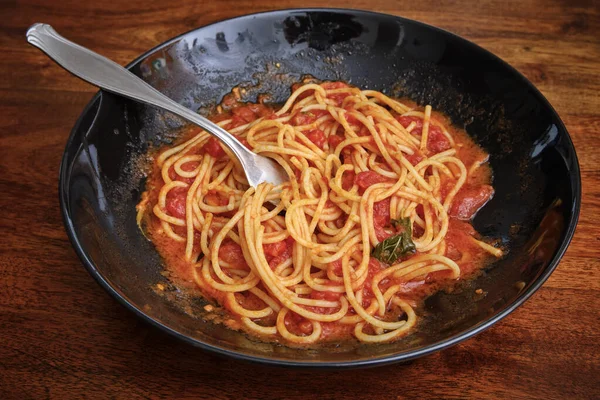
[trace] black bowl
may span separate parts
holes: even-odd
[[[178,118],[101,91],[91,101],[76,124],[67,143],[61,167],[59,187],[61,206],[68,235],[88,271],[108,292],[146,321],[196,346],[238,358],[282,365],[336,367],[376,365],[411,359],[451,346],[495,324],[531,296],[546,280],[557,265],[574,233],[580,207],[580,174],[574,147],[561,120],[539,91],[517,71],[487,51],[453,34],[413,21],[382,14],[350,10],[313,9],[276,11],[240,17],[193,30],[150,50],[129,65],[130,69],[173,99],[193,109],[203,109],[218,102],[235,84],[245,84],[249,101],[259,93],[270,93],[273,101],[280,101],[290,94],[290,85],[306,73],[322,80],[340,80],[428,104],[448,115],[456,125],[463,126],[491,156],[496,195],[475,218],[474,225],[484,235],[501,238],[510,251],[507,257],[489,267],[475,281],[465,282],[451,293],[441,292],[427,299],[422,309],[423,321],[417,332],[396,343],[380,345],[362,345],[306,351],[252,341],[243,335],[202,319],[202,300],[186,296],[173,288],[161,273],[163,269],[158,253],[139,231],[135,219],[135,206],[145,185],[139,166],[149,145],[169,140],[169,132],[183,124]],[[154,290],[158,282],[169,288],[164,294]],[[483,290],[482,296],[475,293],[476,287]]]

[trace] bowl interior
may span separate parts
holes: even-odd
[[[323,80],[338,80],[433,106],[449,116],[491,154],[490,162],[494,173],[495,196],[477,216],[473,225],[484,235],[501,238],[510,251],[507,257],[486,269],[476,280],[462,283],[453,293],[439,292],[424,303],[420,329],[398,342],[390,344],[331,347],[307,351],[258,342],[203,319],[201,300],[183,294],[168,284],[158,254],[137,228],[134,211],[144,187],[144,175],[139,171],[149,145],[168,142],[181,119],[101,91],[86,108],[73,130],[65,151],[60,178],[60,194],[67,230],[76,249],[89,271],[107,290],[147,320],[196,345],[239,357],[276,363],[332,366],[373,364],[408,359],[447,346],[480,331],[507,314],[536,290],[553,270],[573,234],[579,208],[579,170],[573,145],[560,119],[537,90],[512,68],[486,51],[452,34],[409,20],[381,14],[346,10],[289,10],[246,16],[210,25],[182,35],[146,53],[130,65],[132,71],[174,99],[191,108],[203,110],[216,103],[237,84],[245,86],[247,100],[255,100],[258,93],[268,93],[276,103],[289,95],[291,84],[307,74]],[[153,289],[158,282],[167,285],[167,293],[158,293]],[[485,295],[474,293],[480,287]]]

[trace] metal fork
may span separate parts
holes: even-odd
[[[290,180],[282,167],[272,159],[258,155],[249,150],[231,134],[207,119],[167,97],[126,69],[118,64],[62,37],[49,24],[37,23],[28,28],[26,36],[29,43],[40,49],[61,66],[76,76],[106,91],[119,95],[166,110],[186,120],[199,126],[220,140],[224,145],[228,147],[243,167],[249,185],[255,187],[261,183],[267,182],[277,185]]]

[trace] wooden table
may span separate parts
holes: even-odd
[[[252,0],[208,2],[200,1],[153,2],[137,0],[85,1],[19,0],[0,4],[0,47],[4,55],[0,64],[0,394],[0,399],[57,398],[251,398],[346,398],[383,399],[399,397],[466,398],[600,398],[600,337],[599,330],[600,288],[600,43],[600,5],[593,0],[439,1],[331,0],[320,5],[371,9],[416,19],[454,32],[490,50],[520,70],[543,92],[564,120],[577,147],[583,180],[583,205],[577,233],[559,268],[532,299],[496,326],[463,344],[405,365],[343,372],[299,371],[247,364],[214,356],[180,342],[138,320],[102,290],[86,272],[73,251],[62,226],[57,193],[58,166],[70,128],[96,90],[66,73],[24,40],[25,29],[36,20],[50,23],[71,39],[124,64],[152,46],[182,32],[228,17],[276,8],[319,5],[314,2]]]

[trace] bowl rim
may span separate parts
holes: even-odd
[[[474,48],[499,63],[530,89],[534,96],[550,111],[559,129],[565,132],[566,146],[572,149],[574,162],[569,172],[569,176],[573,186],[572,191],[575,195],[571,217],[567,225],[566,234],[555,254],[543,273],[507,307],[491,318],[450,337],[419,349],[409,350],[395,354],[360,360],[346,361],[292,360],[252,355],[212,345],[186,335],[151,317],[127,299],[127,296],[109,283],[100,272],[88,256],[77,236],[69,208],[68,183],[70,179],[70,165],[68,165],[68,149],[72,147],[78,130],[85,117],[101,98],[102,90],[98,91],[84,108],[73,127],[66,143],[60,166],[58,186],[60,207],[63,221],[67,235],[77,255],[88,272],[98,283],[105,290],[120,303],[144,321],[178,339],[207,351],[241,360],[278,366],[328,369],[372,367],[412,360],[453,346],[486,330],[504,318],[525,302],[542,286],[557,267],[565,253],[574,235],[579,217],[581,205],[581,179],[580,168],[574,144],[563,122],[556,111],[542,93],[521,73],[505,61],[484,48],[458,35],[443,29],[418,21],[395,15],[361,9],[309,7],[303,8],[275,9],[223,19],[189,30],[161,43],[145,52],[126,65],[129,70],[151,54],[178,41],[190,33],[226,22],[245,20],[267,15],[314,12],[342,13],[379,18],[393,18],[443,34],[459,40],[463,44]]]

